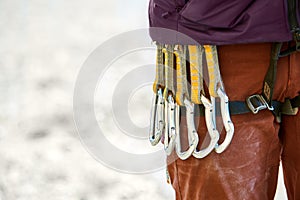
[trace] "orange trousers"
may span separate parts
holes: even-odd
[[[263,110],[255,115],[251,113],[231,116],[235,127],[235,134],[229,147],[221,154],[213,152],[203,159],[198,159],[191,157],[184,161],[178,159],[168,164],[168,169],[172,185],[176,192],[176,199],[181,200],[239,200],[243,199],[248,200],[269,200],[274,198],[277,184],[277,180],[279,165],[281,159],[284,172],[284,179],[289,200],[300,199],[300,112],[295,116],[282,116],[282,123],[278,124],[270,111]],[[270,59],[271,44],[267,43],[261,44],[254,44],[219,46],[219,55],[220,69],[226,92],[231,101],[244,101],[249,95],[261,93],[263,81],[269,65]],[[277,76],[273,99],[282,101],[286,98],[292,98],[300,94],[300,53],[295,53],[289,56],[281,58],[278,63]],[[201,141],[207,135],[207,131],[203,117],[196,117],[194,122],[198,123],[198,133]],[[187,128],[185,117],[181,117],[181,132],[186,136]],[[224,130],[220,138],[224,138]],[[171,157],[176,156],[174,152]]]

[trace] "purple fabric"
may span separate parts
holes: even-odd
[[[160,27],[175,30],[187,35],[201,44],[229,44],[244,43],[267,42],[282,42],[292,40],[292,35],[289,27],[288,18],[286,12],[287,9],[286,0],[189,0],[186,4],[184,0],[150,0],[149,7],[149,21],[150,27]],[[160,40],[160,42],[169,41],[170,39],[167,35],[163,36],[157,31],[150,31],[150,34],[153,40]],[[174,44],[179,41],[173,41]]]

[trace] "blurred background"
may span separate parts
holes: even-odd
[[[147,10],[148,0],[97,0],[42,0],[0,0],[0,145],[0,200],[11,200],[20,199],[29,200],[42,199],[61,200],[70,199],[75,200],[112,199],[154,199],[158,200],[163,199],[169,200],[174,199],[174,192],[166,182],[165,170],[149,174],[141,175],[124,174],[105,167],[95,160],[82,146],[77,134],[73,119],[72,103],[74,84],[80,68],[91,52],[104,41],[108,40],[111,36],[135,29],[148,27]],[[280,176],[279,187],[276,199],[281,200],[286,199],[282,183],[282,176]]]

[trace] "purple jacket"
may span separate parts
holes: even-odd
[[[174,30],[187,35],[201,44],[214,44],[218,45],[223,44],[250,43],[261,42],[282,42],[292,40],[292,34],[290,31],[287,12],[287,5],[286,0],[187,0],[150,0],[149,7],[149,21],[150,27],[160,27]],[[150,29],[150,34],[153,40],[162,42],[166,41],[176,43],[167,36],[164,37],[159,31],[154,31]],[[300,2],[297,7],[299,12]]]

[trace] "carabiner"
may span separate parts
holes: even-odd
[[[180,114],[179,109],[176,113],[176,127],[177,131],[176,144],[176,152],[179,158],[183,160],[185,160],[191,156],[196,148],[199,140],[197,132],[194,127],[194,106],[189,100],[185,98],[184,101],[184,102],[186,109],[186,117],[188,129],[188,137],[189,147],[186,151],[182,152],[181,149],[180,130],[179,121],[180,123]]]
[[[174,99],[172,95],[168,95],[167,102],[165,108],[165,117],[166,127],[164,133],[164,148],[167,155],[170,155],[174,148],[175,147],[176,131],[175,119],[176,105],[174,101]]]
[[[150,129],[149,140],[152,145],[154,146],[158,144],[161,139],[164,128],[164,101],[161,88],[159,88],[153,99],[152,110],[151,110]]]
[[[216,128],[216,124],[215,122],[213,110],[213,106],[211,102],[203,95],[201,95],[201,100],[205,108],[205,118],[206,124],[210,138],[210,142],[208,146],[204,149],[198,151],[197,149],[194,151],[193,156],[197,158],[203,158],[207,156],[212,150],[214,150],[218,142],[219,138],[219,133]]]
[[[219,97],[220,97],[221,117],[222,115],[223,124],[225,128],[226,132],[226,136],[225,139],[222,144],[217,145],[215,149],[216,152],[218,153],[222,153],[228,146],[231,142],[234,134],[234,126],[232,122],[230,117],[229,106],[229,102],[228,97],[225,93],[221,88],[218,88],[217,92]]]

